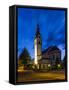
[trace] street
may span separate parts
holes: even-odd
[[[65,76],[64,71],[56,71],[42,72],[38,72],[30,71],[27,71],[23,72],[19,72],[18,74],[18,78],[17,82],[21,82],[34,81],[47,80],[64,80],[65,78]]]

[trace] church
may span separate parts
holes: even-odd
[[[29,66],[33,67],[31,69],[45,70],[51,69],[49,70],[54,69],[57,67],[60,68],[62,63],[61,60],[61,53],[60,49],[56,46],[51,46],[46,49],[42,50],[42,40],[39,26],[38,24],[37,27],[34,39],[34,59],[30,61],[30,59],[28,63],[27,61],[27,64],[24,65],[22,62],[23,58],[22,60],[19,56],[18,65],[18,71],[20,71],[24,69],[30,69]]]
[[[40,30],[39,25],[37,25],[37,28],[34,40],[34,55],[35,53],[34,62],[35,66],[36,64],[37,69],[40,69],[45,70],[49,68],[50,68],[54,69],[57,65],[57,67],[61,67],[61,53],[60,49],[56,46],[51,46],[46,49],[43,51],[42,50],[42,40]]]

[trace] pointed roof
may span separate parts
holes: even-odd
[[[49,47],[43,51],[42,52],[42,53],[49,52],[55,50],[59,50],[60,52],[60,49],[56,46],[52,46],[50,47]]]
[[[36,38],[39,34],[40,36],[40,32],[39,29],[40,31],[39,24],[37,24],[37,25],[36,36]]]

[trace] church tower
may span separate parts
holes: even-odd
[[[35,58],[34,63],[37,64],[38,64],[38,62],[41,58],[42,53],[40,52],[42,52],[41,47],[42,49],[42,43],[41,36],[39,30],[39,25],[37,25],[36,36],[35,34],[34,44],[35,54]]]

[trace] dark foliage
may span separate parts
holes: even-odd
[[[67,67],[66,66],[66,55],[63,60],[63,68]]]
[[[19,60],[22,60],[22,64],[26,64],[24,65],[28,64],[31,59],[30,55],[27,49],[25,47],[20,55]]]

